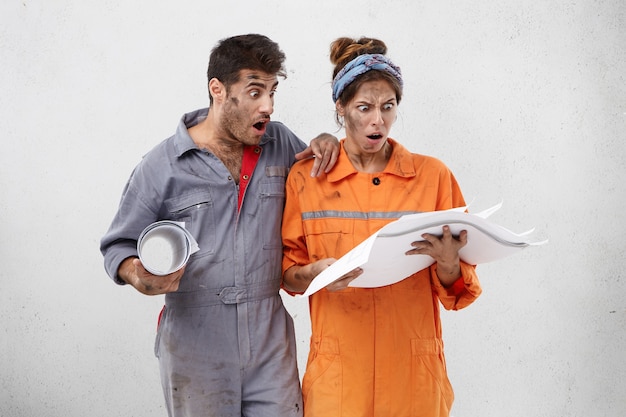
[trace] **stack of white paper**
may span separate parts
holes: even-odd
[[[422,235],[426,233],[441,235],[443,226],[448,225],[453,235],[457,235],[463,230],[467,231],[467,243],[458,253],[463,262],[474,265],[489,262],[509,256],[529,246],[542,244],[547,241],[532,242],[527,237],[533,230],[520,234],[516,234],[485,219],[502,206],[500,204],[477,214],[465,213],[465,207],[449,210],[421,213],[404,216],[382,228],[327,268],[314,279],[303,296],[308,296],[327,286],[345,274],[358,267],[363,268],[363,273],[348,286],[371,288],[393,284],[434,263],[433,259],[427,255],[406,255],[407,250],[412,249],[411,242],[423,240]]]

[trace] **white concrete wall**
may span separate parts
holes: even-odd
[[[142,155],[173,131],[182,113],[207,105],[205,72],[210,49],[220,37],[259,31],[278,41],[286,53],[289,78],[280,84],[275,115],[307,140],[319,132],[335,129],[330,89],[329,43],[338,36],[375,36],[388,42],[390,56],[403,70],[407,87],[393,135],[413,151],[437,156],[454,170],[468,200],[476,199],[476,210],[504,200],[504,206],[492,219],[517,232],[536,227],[536,235],[550,239],[549,244],[479,268],[485,294],[467,310],[442,315],[449,371],[456,393],[454,417],[626,416],[625,188],[626,164],[626,6],[623,0],[546,1],[542,0],[477,2],[408,0],[368,1],[245,1],[3,0],[0,4],[0,237],[0,416],[32,416],[164,416],[156,359],[152,355],[156,318],[163,302],[111,284],[103,269],[98,244],[113,215],[125,180]],[[289,299],[286,304],[296,318],[301,366],[308,350],[308,319],[305,301]]]

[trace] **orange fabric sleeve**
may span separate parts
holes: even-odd
[[[459,310],[468,306],[476,300],[482,291],[474,265],[470,265],[462,261],[460,262],[461,272],[461,277],[451,286],[447,288],[442,285],[439,280],[436,272],[437,264],[431,265],[430,270],[431,280],[433,288],[439,298],[441,303],[446,310]]]

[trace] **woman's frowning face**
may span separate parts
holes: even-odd
[[[358,152],[367,153],[375,153],[381,150],[385,144],[392,126],[396,119],[397,111],[397,104],[396,93],[393,87],[386,80],[371,80],[363,83],[358,89],[353,99],[344,106],[337,104],[338,114],[343,117],[347,140],[353,146],[357,146]]]

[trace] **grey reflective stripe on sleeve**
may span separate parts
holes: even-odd
[[[314,211],[302,213],[302,220],[320,219],[327,218],[361,219],[363,220],[376,219],[397,219],[405,215],[420,213],[416,211],[405,211],[383,212],[370,212],[348,211],[324,210],[326,211]]]

